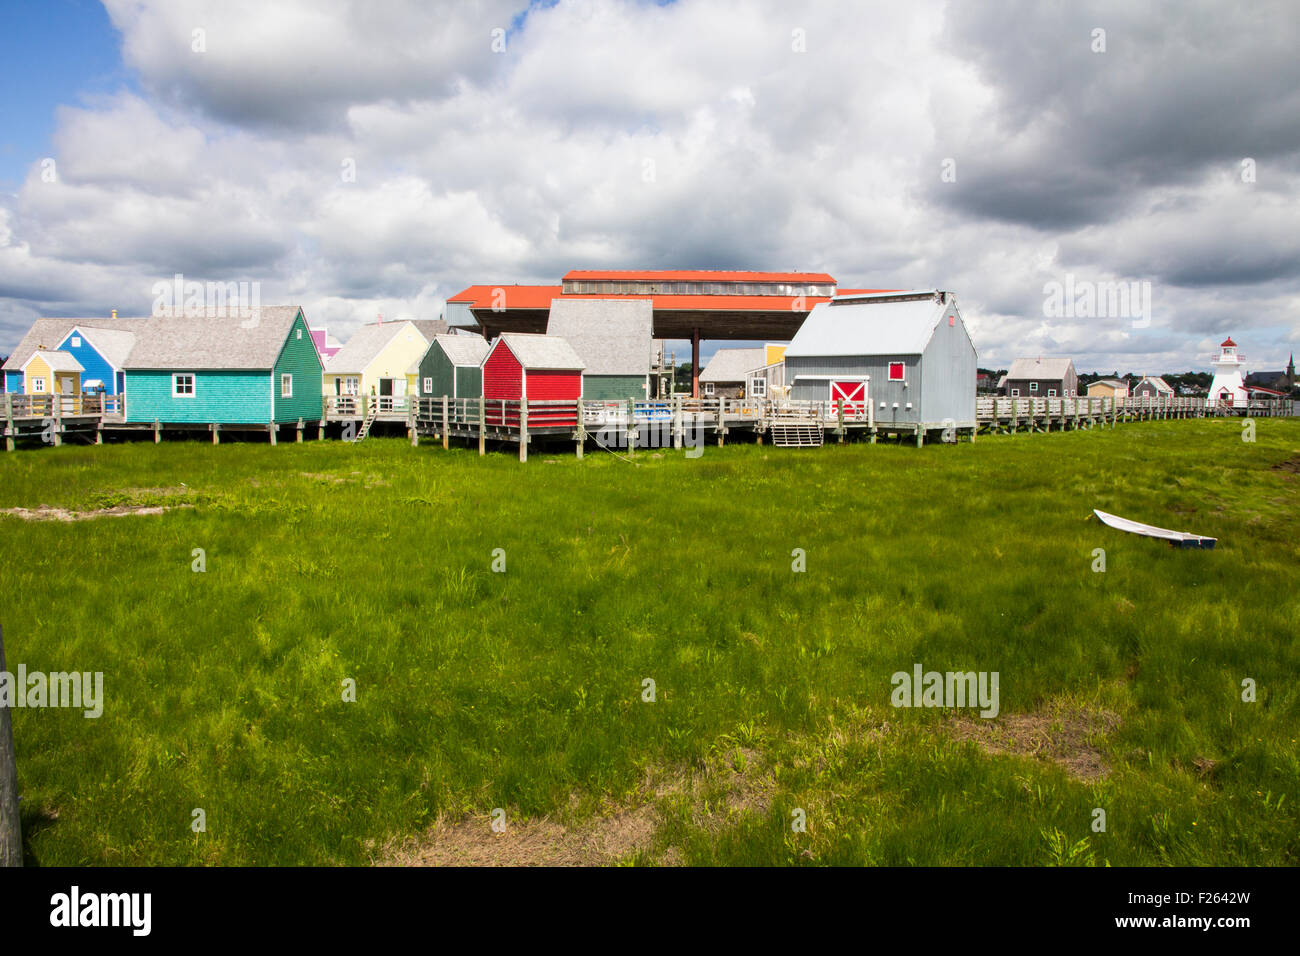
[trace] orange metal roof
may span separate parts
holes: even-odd
[[[496,289],[504,290],[504,306],[508,309],[549,309],[552,299],[651,299],[655,310],[730,311],[792,311],[796,297],[775,295],[643,294],[588,293],[564,295],[560,286],[474,285],[451,297],[446,301],[467,303],[472,308],[491,308]],[[828,301],[830,296],[803,296],[807,309],[818,303]],[[839,294],[860,294],[899,291],[875,289],[839,290]]]
[[[718,270],[655,270],[649,271],[627,270],[572,270],[563,276],[563,280],[597,280],[632,281],[636,280],[687,281],[715,281],[835,284],[834,278],[825,273],[798,273],[758,272]]]
[[[480,285],[473,285],[447,300],[449,302],[467,302],[473,307],[482,301],[484,307],[491,307],[495,289],[503,289],[506,308],[523,309],[549,309],[551,300],[560,296],[562,292],[562,286]]]

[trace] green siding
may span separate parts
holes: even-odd
[[[195,395],[187,397],[173,397],[172,392],[172,370],[127,370],[126,375],[126,421],[134,422],[193,423],[223,423],[236,424],[269,423],[271,411],[271,382],[267,371],[195,371]]]
[[[482,369],[475,366],[454,367],[441,347],[434,342],[426,353],[419,366],[419,378],[417,386],[422,397],[440,397],[444,395],[461,398],[476,398],[482,396]],[[432,389],[426,390],[424,386],[425,378],[432,378]]]
[[[275,399],[275,422],[296,422],[300,417],[306,421],[319,421],[322,413],[323,368],[303,315],[300,311],[289,333],[273,372],[272,381]],[[281,397],[281,374],[293,374],[292,398]]]
[[[453,395],[452,365],[441,347],[436,342],[431,344],[421,361],[419,368],[419,378],[417,385],[420,396],[433,397],[449,396]],[[424,378],[432,378],[432,389],[426,390],[424,386]]]
[[[482,367],[470,366],[460,366],[456,371],[457,398],[477,398],[482,396]]]
[[[641,400],[646,399],[645,376],[619,376],[605,375],[599,376],[583,375],[583,398],[595,400],[619,400],[631,398]]]

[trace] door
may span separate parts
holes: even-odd
[[[867,416],[867,383],[863,381],[838,381],[832,380],[830,384],[831,415],[835,415],[842,400],[845,418]]]

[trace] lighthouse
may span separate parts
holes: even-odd
[[[1215,370],[1208,397],[1211,405],[1222,408],[1248,408],[1248,396],[1243,382],[1240,359],[1235,342],[1229,337],[1220,346],[1221,351],[1218,359],[1212,363]]]

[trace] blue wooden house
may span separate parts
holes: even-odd
[[[298,422],[319,422],[322,416],[323,363],[301,308],[294,305],[256,308],[244,316],[211,315],[154,317],[137,332],[135,345],[125,363],[125,420],[130,423],[245,425],[271,426]]]
[[[37,350],[64,351],[73,356],[82,367],[80,387],[83,393],[121,394],[123,390],[125,361],[135,344],[135,334],[147,320],[136,318],[117,319],[115,315],[112,319],[74,318],[43,318],[35,321],[3,366],[5,392],[22,393],[25,389],[22,368]]]

